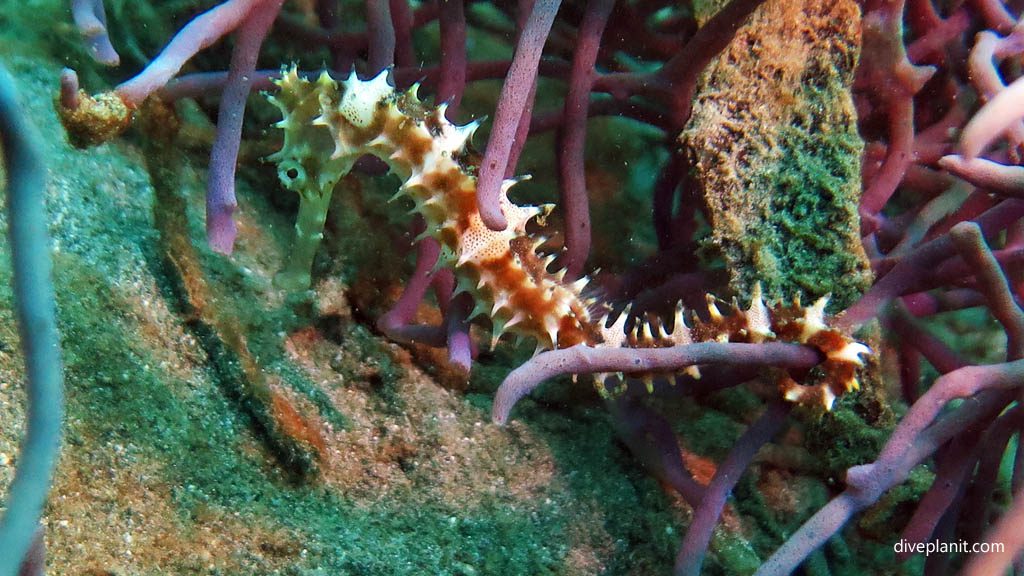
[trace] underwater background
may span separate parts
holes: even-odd
[[[20,574],[403,575],[894,574],[987,573],[1010,564],[1022,544],[1019,447],[1024,359],[1024,190],[1015,89],[1024,45],[1019,2],[798,0],[616,1],[102,1],[0,0],[0,62],[11,74],[22,113],[39,134],[66,402],[59,455],[37,535]],[[454,156],[465,173],[483,182],[495,149],[513,157],[497,180],[530,174],[509,193],[514,204],[555,204],[524,230],[554,259],[535,273],[589,279],[584,300],[599,319],[629,318],[626,343],[603,361],[568,359],[558,371],[543,363],[566,347],[557,337],[491,338],[513,323],[479,293],[422,245],[424,208],[408,197],[388,200],[405,185],[380,162],[356,159],[315,198],[293,192],[296,177],[281,151],[299,150],[310,176],[334,163],[344,140],[288,141],[288,69],[301,87],[324,70],[351,88],[384,73],[400,93],[421,81],[419,96],[386,99],[440,141],[449,127],[481,120],[480,130]],[[27,402],[5,211],[0,253],[0,488],[9,486],[21,461]],[[1001,542],[1005,554],[897,553],[901,542]],[[693,343],[670,342],[667,335],[678,302],[685,304]],[[303,245],[304,206],[317,200],[323,238]],[[773,332],[766,342],[751,335],[763,291]],[[537,380],[505,406],[499,401],[513,372]],[[153,73],[175,48],[196,53],[162,79]],[[0,574],[16,574],[22,560],[0,546]],[[283,281],[281,271],[298,271],[298,284]]]

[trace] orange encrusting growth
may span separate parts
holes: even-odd
[[[837,395],[857,387],[855,372],[867,348],[824,324],[823,301],[806,310],[798,305],[766,307],[757,289],[747,311],[734,307],[731,315],[722,315],[709,295],[709,321],[692,320],[693,329],[685,324],[681,308],[669,333],[657,318],[641,321],[627,334],[625,313],[607,328],[609,307],[583,295],[588,279],[566,282],[563,271],[548,271],[554,257],[537,253],[543,241],[527,235],[526,224],[535,218],[541,226],[552,206],[521,206],[511,203],[506,194],[518,180],[505,180],[498,201],[509,223],[505,230],[493,231],[483,224],[477,208],[475,155],[467,148],[477,123],[457,127],[445,119],[445,106],[429,107],[417,99],[415,88],[399,93],[388,82],[386,72],[364,82],[353,73],[340,84],[324,73],[315,82],[301,78],[293,67],[277,82],[282,91],[270,100],[281,109],[284,119],[276,125],[286,131],[283,149],[271,158],[277,162],[282,181],[305,198],[322,199],[360,156],[369,153],[382,159],[404,181],[395,197],[409,196],[427,226],[423,235],[435,238],[441,246],[439,264],[453,268],[458,282],[457,292],[469,292],[477,303],[471,317],[484,316],[490,318],[494,343],[505,332],[535,338],[539,349],[563,348],[575,345],[641,348],[677,346],[700,341],[760,342],[781,340],[813,345],[826,357],[821,366],[825,376],[817,386],[795,385],[783,389],[784,396],[794,402],[823,404],[828,409]],[[699,377],[696,366],[686,372]],[[317,236],[300,229],[300,235]]]

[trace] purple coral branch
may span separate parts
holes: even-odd
[[[658,478],[678,492],[691,507],[695,507],[704,499],[705,487],[696,481],[684,464],[675,433],[668,421],[659,414],[639,401],[628,396],[607,402],[620,437],[637,459]]]
[[[590,0],[580,26],[564,108],[564,120],[558,157],[561,180],[561,206],[564,213],[565,252],[563,265],[567,270],[567,278],[574,279],[581,275],[590,250],[591,240],[591,226],[585,174],[585,142],[587,130],[587,106],[595,75],[594,68],[603,32],[615,0]]]
[[[689,118],[692,101],[699,76],[713,58],[726,48],[747,18],[762,4],[765,0],[733,0],[722,8],[699,29],[678,54],[667,61],[654,77],[655,82],[662,85],[671,95],[670,113],[674,126],[681,128],[683,123]]]
[[[920,352],[941,375],[969,365],[959,354],[929,332],[924,325],[910,314],[902,303],[897,301],[892,312],[888,315],[889,325],[902,341],[904,346],[912,348]]]
[[[80,96],[79,92],[80,88],[79,81],[77,74],[74,70],[68,68],[64,68],[61,73],[60,78],[59,101],[60,106],[66,109],[77,109],[80,105]]]
[[[878,214],[891,197],[914,159],[914,96],[935,72],[935,68],[916,66],[909,60],[902,41],[903,27],[902,23],[903,1],[887,2],[865,15],[863,24],[865,43],[864,63],[858,71],[857,83],[871,85],[881,100],[882,108],[886,111],[889,134],[884,160],[863,193],[861,203],[861,212],[865,227],[870,231],[879,225]]]
[[[1005,33],[1009,32],[1016,24],[1016,20],[1007,10],[1003,3],[998,0],[971,0],[970,2],[982,17],[988,27],[1000,32]]]
[[[858,467],[850,470],[847,491],[820,511],[783,546],[762,570],[764,574],[783,573],[787,564],[793,566],[844,524],[853,513],[877,500],[883,491],[902,480],[916,462],[909,458],[899,465],[895,465],[894,447],[913,445],[913,435],[919,434],[949,398],[972,396],[978,392],[972,379],[949,380],[950,376],[969,374],[973,371],[990,371],[1004,369],[997,367],[966,367],[941,377],[925,395],[915,404],[894,433],[878,461],[868,469]],[[1021,358],[1021,336],[1024,332],[1024,316],[1014,300],[1006,279],[990,249],[985,243],[979,224],[963,222],[953,227],[947,237],[977,276],[979,286],[993,312],[1008,334],[1008,358]],[[918,540],[926,538],[941,516],[941,503],[951,501],[951,488],[961,486],[965,477],[974,466],[974,458],[964,454],[946,454],[949,459],[940,470],[940,475],[920,506],[906,531],[907,538]],[[998,398],[988,410],[992,416],[1001,409]],[[857,482],[873,483],[869,494]],[[959,439],[961,450],[966,450],[969,440]],[[924,447],[928,443],[918,437],[917,448]],[[999,365],[1006,368],[1019,365],[1019,361],[1015,364]],[[904,459],[910,451],[904,448]],[[917,461],[928,455],[923,453]]]
[[[190,97],[196,97],[219,91],[226,83],[227,71],[185,73],[171,80],[156,93],[163,99],[169,101]],[[588,116],[615,115],[629,117],[658,128],[669,128],[655,107],[613,100],[599,100],[588,103]],[[397,86],[406,86],[420,79],[425,88],[437,87],[439,101],[447,101],[440,95],[450,93],[451,87],[442,93],[442,85],[455,86],[452,76],[456,67],[454,61],[450,70],[443,65],[426,67],[398,67],[393,71]],[[510,67],[512,61],[504,60],[465,62],[464,82],[504,78]],[[529,129],[530,134],[553,129],[562,125],[564,118],[561,110],[533,117]],[[280,77],[280,69],[265,69],[254,72],[252,90],[265,90],[273,88],[272,80]],[[564,62],[552,60],[540,62],[538,69],[541,75],[553,78],[564,78],[571,68]],[[615,83],[602,83],[598,80],[593,87],[593,92],[609,92],[616,89]],[[318,73],[300,71],[300,76],[314,76]],[[278,23],[285,21],[279,16]]]
[[[449,362],[456,366],[466,373],[470,371],[475,350],[471,337],[468,318],[473,306],[472,297],[468,294],[460,294],[450,302],[445,316],[446,343]]]
[[[240,26],[257,8],[268,0],[229,0],[196,17],[179,32],[156,58],[139,74],[115,88],[115,92],[130,106],[137,107],[151,94],[165,85],[181,68],[187,61],[199,51],[211,45]]]
[[[964,576],[987,576],[995,574],[1005,574],[1024,547],[1024,489],[1020,489],[1014,495],[1013,504],[996,525],[984,538],[985,542],[1001,543],[1002,547],[985,554],[976,554],[968,561],[963,571]]]
[[[898,260],[891,270],[883,276],[853,305],[836,321],[836,325],[842,329],[852,329],[877,316],[882,306],[894,298],[926,289],[934,267],[956,254],[952,239],[947,233],[924,243]],[[984,234],[991,234],[1006,228],[1024,216],[1024,200],[1007,199],[974,219]]]
[[[44,529],[40,526],[36,530],[30,547],[22,561],[17,576],[45,576],[46,572],[46,550],[44,536]]]
[[[497,105],[493,127],[480,168],[477,190],[477,202],[482,221],[492,230],[503,230],[508,225],[500,206],[501,187],[524,112],[528,108],[538,71],[538,65],[543,47],[561,2],[557,0],[538,0],[528,18],[519,41]]]
[[[398,66],[411,66],[415,64],[415,56],[412,39],[412,33],[415,24],[412,9],[407,0],[390,0],[390,8],[395,36],[395,52],[394,63]]]
[[[386,0],[366,0],[365,4],[366,10],[367,30],[369,38],[368,63],[369,75],[374,76],[383,69],[394,64],[396,40],[396,35],[391,13],[390,2]]]
[[[1024,312],[1016,302],[1006,278],[991,251],[986,244],[980,228],[976,223],[962,222],[953,227],[950,234],[957,249],[963,258],[976,273],[980,290],[986,298],[990,310],[1007,334],[1007,360],[1015,360],[1024,358]]]
[[[214,251],[224,254],[232,254],[237,229],[233,216],[238,204],[235,197],[235,173],[246,100],[249,94],[260,48],[282,5],[283,0],[267,0],[254,6],[239,28],[236,43],[234,47],[226,86],[221,96],[215,140],[212,148],[206,198],[206,227],[208,243]]]
[[[1024,407],[1019,404],[1000,416],[988,429],[982,443],[985,448],[981,453],[974,481],[966,498],[964,507],[967,512],[963,520],[965,540],[978,541],[989,522],[990,498],[997,485],[999,469],[1011,437],[1018,432],[1019,427],[1024,424]]]
[[[475,350],[470,336],[467,318],[472,303],[458,297],[448,303],[452,296],[452,282],[451,272],[446,270],[434,271],[440,252],[440,244],[432,238],[426,238],[417,243],[416,267],[402,294],[390,310],[378,319],[377,326],[388,338],[402,342],[425,344],[434,347],[447,347],[450,361],[465,372],[470,370]],[[426,326],[413,323],[418,308],[431,284],[444,285],[437,290],[438,301],[442,303],[445,319],[441,326]],[[422,221],[414,229],[422,231]]]
[[[228,82],[229,72],[223,71],[216,72],[201,72],[182,75],[170,81],[155,93],[166,102],[172,102],[185,98],[193,98],[207,94],[222,91]],[[274,81],[281,77],[281,70],[257,70],[250,75],[250,91],[257,90],[270,90],[275,88]],[[309,75],[305,73],[299,74],[305,77]]]
[[[856,466],[848,470],[846,490],[823,507],[799,528],[758,570],[757,576],[783,575],[792,573],[803,560],[839,530],[853,515],[876,502],[885,491],[906,479],[911,470],[951,438],[978,421],[985,421],[999,413],[1013,396],[998,391],[1014,390],[1024,384],[1024,361],[1019,361],[989,366],[969,366],[941,376],[923,396],[912,406],[893,432],[876,461],[870,464]],[[941,410],[950,402],[957,399],[972,399],[934,424]]]
[[[42,140],[30,122],[15,90],[15,80],[0,63],[0,150],[6,195],[7,238],[11,254],[13,300],[24,363],[26,418],[13,478],[7,488],[6,510],[0,516],[0,548],[3,560],[0,564],[0,574],[13,575],[27,553],[34,549],[33,540],[53,478],[53,473],[60,450],[61,432],[64,413],[64,383],[53,286],[51,252],[45,205],[46,177]]]
[[[528,137],[533,130],[532,117],[537,85],[535,77],[526,97],[526,103],[522,111],[508,155],[507,161],[504,172],[504,178],[512,178],[516,176],[516,170],[520,156],[525,148]]]
[[[674,571],[675,576],[699,575],[706,551],[716,525],[730,493],[754,457],[758,450],[782,429],[786,422],[793,405],[781,400],[774,400],[762,414],[744,433],[737,441],[726,458],[718,467],[700,503],[696,508],[676,560]]]
[[[686,162],[682,155],[673,153],[670,157],[654,185],[653,196],[653,222],[660,250],[665,250],[671,245],[676,232],[672,226],[673,204],[677,196],[676,192],[679,187],[685,172]]]
[[[441,35],[440,42],[441,72],[437,90],[437,101],[450,103],[446,114],[450,120],[460,105],[466,82],[467,67],[465,14],[463,1],[442,1],[440,9],[439,20]]]
[[[117,66],[120,62],[120,57],[111,43],[108,33],[106,15],[103,0],[72,0],[71,5],[72,17],[79,31],[87,41],[90,54],[96,62],[109,66]]]
[[[786,368],[809,368],[821,361],[818,352],[807,346],[778,342],[761,344],[703,342],[688,345],[657,349],[595,348],[582,345],[541,353],[511,372],[502,383],[496,393],[492,411],[492,420],[499,425],[505,424],[514,405],[545,380],[564,374],[585,374],[605,372],[662,372],[679,371],[690,366],[708,364],[727,364],[735,366],[772,366]]]
[[[416,267],[403,292],[392,308],[378,319],[377,326],[389,339],[408,342],[418,342],[437,347],[445,346],[446,334],[437,328],[412,325],[417,309],[423,300],[433,278],[433,272],[440,254],[440,245],[434,238],[425,238],[416,245]],[[423,227],[421,222],[418,226]]]
[[[968,430],[950,441],[946,448],[935,458],[938,462],[935,478],[930,488],[920,500],[914,513],[902,532],[901,538],[909,542],[925,542],[933,536],[945,514],[956,501],[959,493],[973,470],[978,459],[979,439],[984,429],[980,426]],[[906,559],[911,553],[906,552],[896,555],[900,559]]]

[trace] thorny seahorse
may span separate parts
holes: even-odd
[[[499,203],[509,223],[504,231],[493,231],[483,224],[477,210],[475,157],[467,147],[478,122],[456,127],[445,118],[446,105],[430,106],[419,100],[416,86],[400,92],[389,83],[387,70],[364,82],[353,72],[340,83],[324,72],[314,81],[301,78],[293,66],[276,83],[281,90],[268,99],[282,111],[283,119],[275,125],[284,131],[283,148],[269,158],[277,163],[280,179],[286,187],[300,194],[295,251],[288,266],[275,281],[284,288],[303,289],[309,286],[310,265],[320,240],[333,188],[360,157],[369,153],[383,160],[403,181],[395,197],[409,196],[427,226],[423,235],[435,238],[441,246],[439,265],[452,267],[458,282],[457,292],[471,293],[476,305],[470,317],[489,317],[494,342],[505,332],[535,338],[539,349],[563,348],[580,344],[593,347],[659,348],[708,341],[757,343],[777,341],[807,344],[819,350],[823,357],[816,384],[804,386],[785,374],[779,384],[783,397],[792,402],[830,409],[836,396],[858,388],[856,372],[869,348],[825,324],[825,297],[806,309],[798,303],[766,305],[756,287],[747,311],[733,305],[730,315],[722,315],[713,296],[708,295],[708,322],[692,316],[688,327],[679,306],[670,328],[659,320],[638,321],[627,330],[627,312],[609,326],[611,307],[584,293],[588,280],[566,281],[564,271],[548,272],[554,256],[537,253],[543,239],[530,237],[525,227],[534,218],[540,225],[553,206],[516,206],[506,195],[518,179],[504,181]],[[596,378],[599,393],[607,394],[606,375]],[[699,377],[696,366],[687,371]]]

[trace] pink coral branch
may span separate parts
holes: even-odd
[[[268,0],[254,6],[252,11],[239,28],[237,40],[232,53],[231,64],[226,86],[221,96],[215,140],[211,151],[210,170],[207,182],[206,209],[206,227],[208,243],[214,251],[225,254],[232,254],[237,229],[233,217],[237,204],[235,196],[235,172],[246,100],[249,94],[260,48],[282,5],[283,0]]]
[[[959,155],[948,155],[939,160],[938,165],[947,170],[952,174],[980,188],[1005,196],[1024,198],[1024,167],[1018,166],[1008,166],[982,158],[967,159]]]
[[[114,89],[129,106],[138,106],[151,94],[165,85],[171,78],[175,76],[184,64],[199,51],[211,45],[240,26],[257,8],[268,0],[229,0],[196,17],[179,32],[164,49],[140,74]]]
[[[103,0],[72,0],[71,5],[72,16],[80,32],[86,40],[91,55],[97,62],[109,66],[117,66],[120,62],[120,57],[110,40],[107,28],[106,14]]]
[[[971,557],[963,571],[964,576],[986,576],[1006,573],[1024,546],[1024,488],[1014,493],[1013,504],[990,532],[985,535],[984,542],[1001,543],[1002,547],[983,554],[976,554]]]
[[[772,366],[788,368],[809,368],[820,361],[817,351],[809,347],[786,343],[774,343],[756,344],[706,342],[666,348],[652,349],[594,348],[583,345],[541,353],[509,374],[497,390],[492,410],[492,420],[499,425],[506,423],[511,410],[517,402],[546,380],[564,374],[587,374],[599,372],[657,372],[680,371],[688,366],[708,364],[728,364],[734,366]]]
[[[585,174],[585,151],[587,107],[595,73],[594,68],[602,34],[615,0],[590,0],[579,31],[577,48],[574,56],[568,91],[565,99],[563,131],[559,148],[559,173],[561,177],[561,206],[565,213],[564,226],[566,252],[564,263],[569,278],[574,279],[581,275],[590,250],[591,240],[590,215]]]
[[[850,468],[847,474],[847,488],[801,526],[757,571],[757,576],[779,576],[792,573],[804,559],[837,532],[854,514],[875,503],[885,491],[906,479],[912,469],[950,439],[977,421],[985,421],[999,413],[1013,396],[1006,392],[1024,385],[1024,360],[989,366],[968,366],[940,377],[926,393],[913,405],[892,434],[875,462]],[[952,400],[973,399],[937,422],[940,411]]]
[[[481,219],[492,230],[502,230],[508,225],[499,205],[502,181],[505,175],[524,111],[528,108],[536,79],[541,52],[561,2],[557,0],[538,0],[526,23],[516,48],[516,52],[501,92],[496,110],[494,124],[480,168],[477,189],[477,200]]]
[[[978,156],[998,137],[1014,127],[1024,116],[1024,107],[1020,104],[1024,99],[1024,77],[1016,80],[997,94],[977,112],[964,128],[961,138],[961,149],[963,157],[969,160]]]

